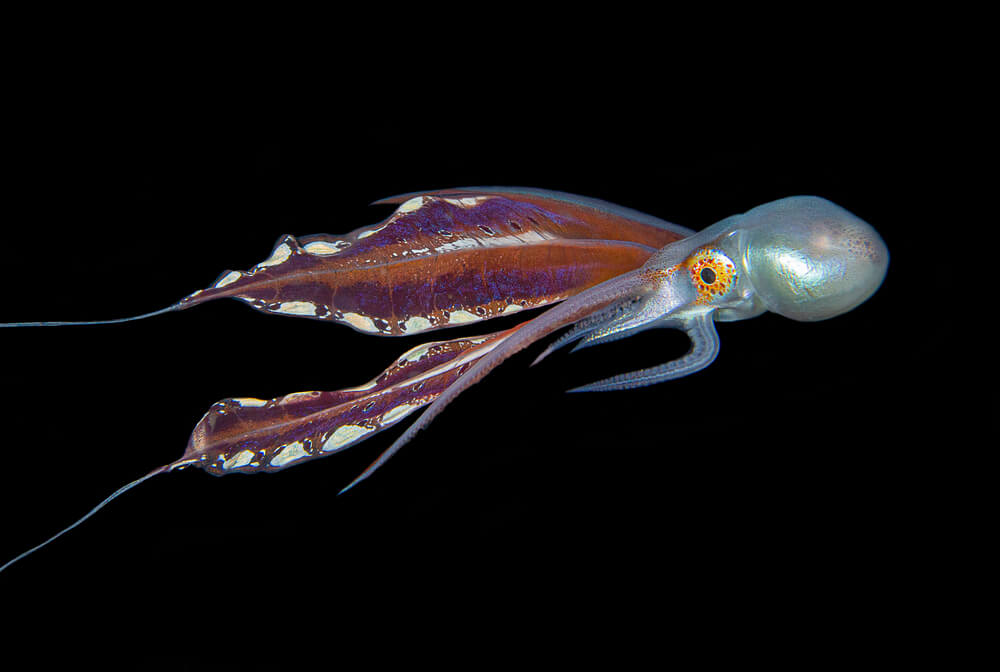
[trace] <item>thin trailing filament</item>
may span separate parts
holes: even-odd
[[[1,573],[15,563],[39,550],[78,526],[95,514],[114,499],[154,476],[167,471],[168,467],[160,467],[140,478],[120,488],[111,495],[105,499],[78,520],[41,543],[30,549],[20,554],[0,567]]]
[[[21,327],[43,327],[66,326],[85,326],[114,324],[140,320],[179,310],[183,306],[178,303],[162,309],[135,316],[105,320],[85,321],[61,321],[0,323],[0,328]]]

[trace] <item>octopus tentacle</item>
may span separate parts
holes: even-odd
[[[712,310],[707,310],[683,321],[681,325],[691,341],[691,347],[687,354],[680,358],[657,366],[618,375],[586,385],[568,390],[568,392],[581,392],[623,390],[646,386],[685,376],[698,371],[710,365],[719,353],[719,341],[712,317]]]
[[[481,358],[466,372],[446,389],[399,438],[356,478],[337,494],[343,494],[370,476],[439,414],[461,393],[479,381],[505,360],[542,338],[565,326],[572,324],[615,301],[634,294],[641,287],[642,277],[637,269],[607,281],[570,298],[531,321],[526,323],[499,346]]]
[[[637,295],[617,301],[577,322],[574,326],[551,344],[532,362],[531,366],[535,366],[553,352],[579,339],[589,340],[595,331],[602,333],[606,330],[613,329],[615,324],[619,324],[630,319],[633,315],[636,304],[641,301],[641,297]],[[579,345],[572,350],[579,349]]]

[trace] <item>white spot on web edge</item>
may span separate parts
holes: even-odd
[[[272,457],[269,463],[271,467],[281,467],[298,460],[310,456],[305,450],[303,441],[296,441],[279,448],[277,452]]]
[[[292,315],[309,316],[315,316],[317,311],[316,305],[311,302],[301,301],[282,302],[275,310],[275,312]]]
[[[451,324],[463,324],[478,321],[484,319],[466,310],[457,310],[450,312],[448,323]]]
[[[287,260],[291,255],[291,249],[287,243],[283,243],[276,247],[269,258],[255,266],[252,270],[254,271],[275,266],[280,264]]]
[[[471,208],[483,202],[491,199],[491,196],[478,196],[474,197],[452,198],[443,197],[442,200],[450,204],[465,208]]]
[[[303,246],[303,250],[310,254],[317,256],[331,256],[337,254],[351,246],[350,241],[339,240],[331,242],[323,241],[316,241],[310,242]]]
[[[372,432],[377,428],[360,425],[349,424],[340,427],[329,435],[321,448],[322,452],[332,452],[340,449],[358,440],[365,435]]]
[[[381,225],[367,230],[357,235],[357,239],[360,240],[366,238],[379,232],[386,228],[388,226],[388,222]]]
[[[243,275],[240,271],[232,271],[226,275],[219,280],[214,286],[216,289],[224,287],[235,282],[240,279]]]
[[[267,406],[268,400],[266,400],[255,398],[233,398],[231,401],[242,407],[262,407]]]
[[[251,450],[243,450],[238,453],[227,460],[220,467],[225,470],[229,470],[239,468],[248,465],[255,455],[255,451]]]
[[[405,214],[418,210],[425,204],[426,200],[425,196],[416,196],[399,205],[395,213],[396,215]]]
[[[380,333],[380,331],[375,325],[374,321],[369,317],[355,313],[344,313],[341,320],[349,324],[362,331],[369,333]]]
[[[383,414],[382,419],[383,425],[387,425],[396,421],[404,417],[413,411],[424,405],[425,404],[402,404]]]

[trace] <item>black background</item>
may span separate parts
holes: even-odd
[[[628,392],[567,396],[564,389],[681,355],[687,346],[680,333],[657,331],[528,367],[540,344],[510,360],[463,396],[376,475],[343,498],[334,496],[402,430],[393,429],[336,456],[274,474],[217,478],[192,470],[158,477],[123,496],[76,530],[0,575],[0,581],[51,605],[130,604],[141,613],[184,602],[188,619],[234,603],[323,603],[327,629],[367,613],[376,628],[396,618],[415,619],[431,604],[516,602],[538,622],[552,609],[616,611],[657,604],[690,622],[715,624],[720,612],[746,622],[774,610],[790,616],[826,604],[832,614],[864,596],[869,608],[909,600],[907,562],[933,506],[934,489],[923,480],[927,445],[944,445],[936,424],[950,408],[926,397],[917,374],[934,356],[945,326],[911,321],[932,287],[913,292],[927,242],[941,226],[923,206],[923,183],[936,163],[933,129],[900,113],[914,108],[906,94],[819,73],[823,86],[791,89],[781,77],[766,75],[707,100],[663,86],[625,82],[594,88],[541,74],[526,88],[523,75],[500,70],[476,76],[399,78],[369,93],[341,90],[333,77],[315,99],[283,102],[262,91],[238,98],[203,89],[131,97],[128,81],[96,88],[78,72],[22,101],[8,136],[2,320],[101,319],[148,312],[211,283],[225,269],[245,269],[265,259],[278,235],[345,232],[383,219],[392,209],[366,204],[400,192],[468,185],[522,185],[566,191],[616,202],[695,229],[778,197],[819,194],[855,212],[882,233],[892,255],[886,283],[872,299],[851,313],[822,323],[796,323],[773,315],[719,326],[722,353],[711,368],[681,381]],[[401,340],[365,336],[342,326],[260,314],[237,302],[222,301],[140,322],[101,327],[3,330],[2,559],[10,558],[78,518],[116,488],[181,455],[192,427],[213,401],[231,396],[272,397],[299,390],[336,389],[366,382],[408,347],[432,338],[490,331],[494,323]]]

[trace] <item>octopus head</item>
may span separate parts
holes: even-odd
[[[881,285],[887,270],[889,256],[887,248],[878,233],[867,223],[846,210],[822,198],[810,196],[794,196],[769,203],[748,211],[739,220],[741,260],[758,299],[771,311],[798,321],[823,320],[849,311],[868,299]]]

